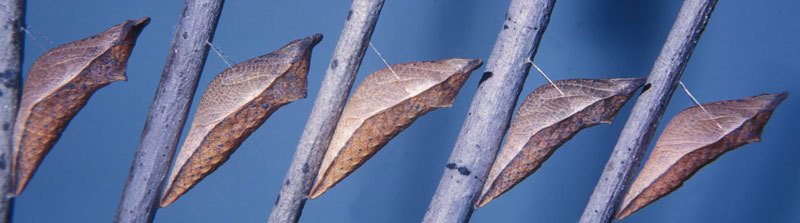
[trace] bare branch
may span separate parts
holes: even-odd
[[[632,111],[599,181],[579,222],[610,222],[616,213],[619,204],[633,177],[633,173],[638,169],[642,157],[651,140],[653,135],[685,68],[696,45],[699,40],[717,1],[713,0],[685,0],[683,5],[664,45],[652,69],[647,82]]]
[[[504,135],[508,128],[512,112],[532,63],[528,63],[534,56],[542,36],[547,26],[555,1],[551,0],[513,0],[510,5],[503,25],[472,103],[441,180],[424,218],[422,222],[468,222],[477,199]]]
[[[354,0],[349,11],[339,40],[314,105],[281,189],[268,221],[273,223],[282,222],[297,222],[312,186],[315,177],[331,139],[332,134],[341,115],[342,109],[350,91],[364,55],[383,5],[384,0]]]
[[[209,48],[207,43],[211,42],[217,24],[224,0],[186,0],[171,46],[170,50],[154,100],[151,105],[143,131],[115,218],[114,222],[152,222],[157,209],[158,200],[169,168],[196,89],[200,75],[207,57]]]
[[[25,24],[25,0],[0,0],[0,122],[2,126],[0,130],[0,223],[4,223],[11,222],[12,209],[13,203],[11,181],[11,171],[12,143],[12,131],[18,108],[21,89],[21,76],[24,41],[24,36],[23,32]]]

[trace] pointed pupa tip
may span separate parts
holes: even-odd
[[[160,198],[158,198],[158,202],[160,207],[163,208],[168,206],[174,202],[181,195],[177,196],[175,196],[170,192],[174,192],[172,190],[172,184],[174,179],[168,179],[167,184],[164,190],[161,194]]]
[[[150,22],[150,17],[143,17],[142,19],[136,20],[134,26],[145,26],[149,24]],[[133,20],[132,18],[131,20]]]
[[[310,53],[314,46],[315,46],[323,39],[322,34],[316,34],[299,39],[294,40],[290,42],[281,48],[274,52],[280,52],[288,55],[292,57],[301,57],[310,56]]]
[[[633,88],[630,90],[634,90],[639,88],[646,83],[646,78],[614,78],[612,79],[607,79],[610,81],[614,83],[622,83],[626,85],[622,85],[619,87],[628,88]]]
[[[618,221],[623,219],[642,208],[643,207],[633,208],[632,209],[631,205],[633,201],[637,199],[635,198],[625,203],[624,204],[624,199],[622,204],[621,202],[621,206],[614,215],[614,219]]]
[[[309,199],[313,199],[312,200],[317,198],[323,194],[324,194],[326,190],[320,190],[319,184],[315,184],[310,193],[309,194]]]
[[[637,86],[637,88],[645,84],[645,83],[647,79],[645,78],[626,78],[632,85]]]
[[[310,48],[315,46],[323,39],[323,35],[319,33],[312,35],[296,40],[292,43],[288,44],[290,45],[294,45],[295,44],[300,46],[304,48]]]
[[[493,200],[493,198],[489,198],[485,196],[481,196],[481,199],[476,203],[476,207],[479,208],[484,206],[489,203],[489,202]]]
[[[307,37],[305,38],[308,39],[310,38],[312,41],[312,45],[316,45],[317,44],[323,39],[323,35],[321,33],[317,33]]]
[[[115,26],[110,29],[119,29],[121,33],[119,40],[123,43],[125,43],[133,45],[143,30],[150,22],[150,17],[145,17],[139,20],[131,19],[126,20],[124,23]]]
[[[625,218],[631,214],[632,212],[626,210],[628,209],[620,209],[622,210],[621,212],[617,212],[614,218],[615,220],[619,221]]]
[[[134,19],[129,19],[122,24],[124,30],[129,30],[137,36],[139,35],[139,34],[143,29],[145,27],[150,23],[150,18],[148,17],[144,17],[138,20]]]
[[[12,182],[12,187],[14,191],[13,190],[12,196],[15,197],[19,196],[24,190],[25,189],[28,182],[29,179],[30,181],[30,178],[20,179],[16,179],[16,176],[14,176],[14,182]],[[14,174],[17,175],[18,173]],[[16,170],[19,171],[19,169]]]
[[[165,194],[165,195],[160,198],[162,199],[159,199],[159,206],[162,208],[164,208],[168,206],[173,203],[176,199],[171,197],[172,196],[165,196],[168,194]]]
[[[457,58],[452,58],[447,60],[448,63],[458,66],[462,68],[464,72],[470,72],[480,67],[483,63],[484,62],[480,59]]]
[[[23,187],[16,187],[15,191],[10,195],[13,197],[17,197],[21,194],[24,189],[24,185]]]
[[[780,103],[788,97],[789,93],[788,91],[785,91],[775,94],[776,102],[776,104],[778,104]]]

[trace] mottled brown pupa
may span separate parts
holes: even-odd
[[[43,159],[58,139],[69,122],[86,103],[94,92],[112,82],[126,79],[125,73],[127,62],[139,34],[149,22],[149,17],[138,20],[128,20],[94,36],[59,46],[47,52],[36,60],[31,68],[24,85],[19,112],[15,122],[13,144],[14,148],[13,179],[16,196],[22,192]]]
[[[481,207],[509,190],[533,173],[552,155],[555,150],[576,135],[580,130],[600,124],[610,124],[618,112],[636,90],[644,84],[645,78],[621,78],[619,79],[574,79],[559,81],[549,84],[542,85],[527,96],[520,106],[513,121],[505,143],[491,169],[479,200],[476,206]],[[553,87],[554,83],[558,88]]]
[[[321,33],[293,41],[275,51],[235,65],[223,71],[214,78],[206,90],[199,104],[187,136],[175,162],[165,190],[160,202],[160,207],[166,207],[189,190],[200,181],[221,166],[248,136],[266,121],[269,116],[280,107],[289,103],[306,97],[307,77],[312,49],[322,38]]]
[[[718,158],[723,154],[747,143],[760,141],[761,134],[774,109],[787,97],[789,93],[784,92],[777,94],[766,94],[737,100],[713,102],[702,104],[708,113],[697,106],[690,107],[682,111],[673,118],[663,131],[643,168],[628,191],[618,212],[616,218],[621,219],[676,190],[701,168]]]
[[[482,64],[482,60],[476,59],[453,58],[444,60],[396,64],[372,73],[357,87],[343,111],[318,173],[315,184],[310,194],[310,198],[315,199],[355,170],[380,150],[385,144],[419,117],[439,107],[450,107],[461,87],[468,78],[471,72]]]

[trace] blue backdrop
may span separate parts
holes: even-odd
[[[798,78],[800,64],[800,2],[792,0],[719,2],[683,76],[683,81],[701,102],[740,98],[763,93],[790,91],[794,93],[778,108],[763,133],[763,142],[750,144],[729,153],[702,170],[677,191],[627,218],[626,222],[800,222],[800,150],[799,119],[790,116],[800,113]],[[150,104],[157,86],[183,1],[142,0],[138,1],[104,0],[67,1],[39,0],[28,1],[27,22],[31,35],[26,36],[24,73],[46,49],[95,34],[128,18],[152,17],[151,23],[141,35],[128,64],[128,82],[116,82],[98,91],[65,131],[25,191],[16,201],[14,222],[109,222],[113,219]],[[319,32],[326,36],[314,50],[309,76],[308,97],[281,108],[247,140],[225,165],[172,205],[159,210],[155,222],[264,222],[272,207],[324,75],[351,2],[347,1],[226,1],[213,43],[237,63],[271,51],[290,41]],[[479,80],[482,67],[465,84],[452,108],[439,109],[419,119],[362,167],[323,196],[307,203],[301,222],[420,222],[438,183]],[[585,78],[646,77],[669,31],[682,1],[558,1],[534,61],[554,79]],[[391,63],[461,57],[488,59],[509,1],[386,1],[371,41]],[[506,194],[474,212],[472,222],[574,222],[579,218],[632,106],[629,102],[613,123],[584,130],[558,150],[540,170]],[[189,118],[210,80],[227,65],[213,53],[208,58]],[[655,136],[676,113],[693,104],[685,94],[677,90]],[[385,66],[373,52],[368,51],[357,77],[356,85],[368,74]],[[546,81],[534,72],[527,78],[522,97]]]

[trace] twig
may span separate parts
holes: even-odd
[[[209,49],[207,42],[211,42],[218,20],[224,0],[186,0],[185,5],[176,30],[154,100],[150,108],[142,134],[114,221],[119,222],[152,222],[157,209],[158,200],[191,104]]]
[[[350,91],[369,42],[383,5],[384,0],[354,0],[349,11],[341,34],[313,108],[300,140],[283,184],[268,221],[273,223],[282,222],[297,222],[307,199],[317,172],[330,141],[331,137],[341,115],[342,109]]]
[[[582,215],[580,222],[610,222],[616,213],[619,203],[628,187],[635,171],[639,166],[642,157],[651,140],[653,135],[684,70],[713,10],[716,0],[685,0],[666,41],[652,69],[642,93],[639,97],[624,127],[587,206]]]
[[[513,0],[510,5],[503,25],[488,61],[486,68],[452,152],[442,178],[424,217],[423,222],[467,222],[471,214],[490,167],[494,160],[502,139],[508,127],[512,112],[531,66],[527,61],[532,60],[549,20],[555,1],[551,0]]]
[[[12,131],[17,112],[21,90],[21,76],[24,41],[24,37],[23,28],[25,24],[25,6],[26,4],[24,0],[0,0],[0,35],[0,122],[2,126],[0,130],[0,164],[0,223],[4,223],[11,222],[11,217],[13,208],[13,198],[11,198],[11,172],[9,167],[11,163],[10,157],[12,157]]]

